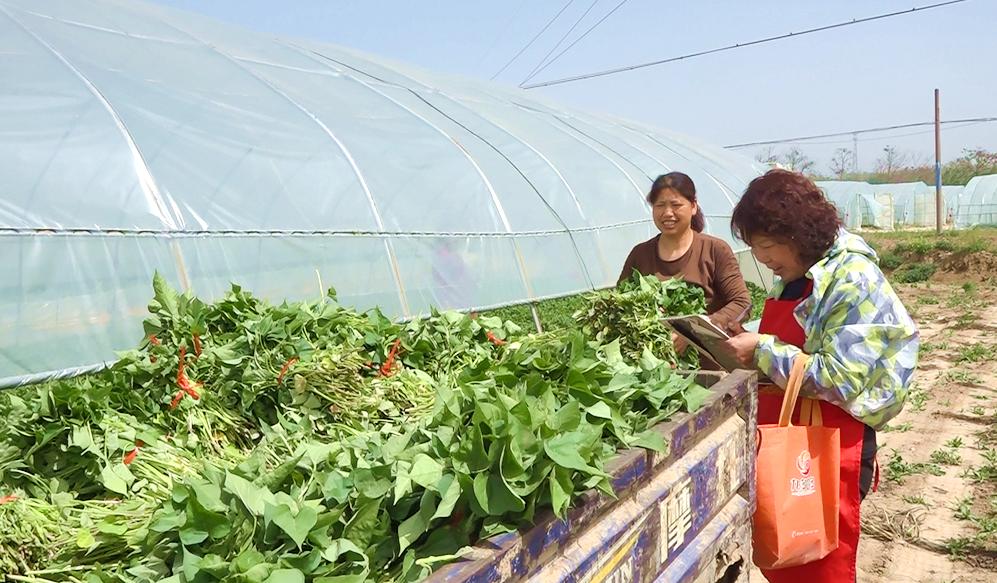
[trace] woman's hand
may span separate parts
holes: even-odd
[[[754,364],[754,354],[759,341],[759,334],[750,332],[744,332],[733,337],[726,341],[727,346],[732,352],[737,360],[746,367],[753,368]]]
[[[672,332],[672,340],[675,351],[677,355],[683,355],[689,347],[687,340],[679,335],[675,332]]]

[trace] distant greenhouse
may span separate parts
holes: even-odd
[[[949,225],[954,225],[957,215],[962,193],[965,187],[960,185],[950,185],[948,186],[942,186],[942,191],[945,209],[945,223]]]
[[[851,229],[872,228],[888,230],[893,228],[893,212],[892,197],[888,194],[877,194],[874,188],[866,182],[852,181],[819,181],[817,184],[837,209],[847,228]]]
[[[913,183],[877,184],[872,186],[877,196],[889,194],[892,198],[894,213],[894,225],[899,226],[934,226],[936,222],[935,197],[934,189],[923,182],[911,182]]]
[[[972,178],[961,193],[956,222],[957,227],[969,227],[979,225],[997,225],[997,175],[987,175]]]

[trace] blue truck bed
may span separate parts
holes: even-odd
[[[615,499],[593,491],[585,493],[562,520],[549,513],[540,516],[532,529],[497,536],[480,543],[466,559],[440,569],[428,580],[434,583],[565,582],[599,582],[740,583],[747,582],[751,558],[750,520],[754,505],[754,443],[756,426],[757,382],[755,373],[737,371],[727,375],[701,374],[698,381],[714,393],[697,413],[681,415],[655,428],[671,446],[665,455],[638,449],[621,452],[606,469],[613,477]]]

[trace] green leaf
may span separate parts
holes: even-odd
[[[322,557],[327,561],[331,563],[337,562],[341,556],[348,553],[352,553],[366,559],[364,552],[351,541],[347,539],[335,539],[322,552]]]
[[[239,499],[250,513],[255,516],[263,516],[265,503],[268,499],[272,499],[269,491],[264,490],[245,479],[237,475],[226,471],[225,488]]]
[[[473,488],[475,498],[481,508],[487,515],[500,516],[510,512],[522,512],[525,508],[525,501],[513,492],[500,474],[482,473],[474,477]]]
[[[175,320],[179,319],[179,314],[178,303],[179,295],[166,281],[157,270],[154,275],[153,282],[154,297],[156,302]]]
[[[134,477],[123,463],[115,462],[104,467],[101,471],[101,481],[105,488],[113,492],[123,495],[127,495],[129,490],[130,483],[134,481]]]
[[[437,484],[443,476],[443,466],[437,461],[425,454],[420,453],[416,455],[413,460],[410,472],[410,477],[414,482],[427,489],[435,490]]]
[[[119,523],[111,522],[112,519],[109,518],[97,523],[97,528],[99,532],[112,535],[119,536],[126,534],[130,529],[127,525]]]
[[[570,400],[557,411],[552,417],[547,420],[547,424],[550,429],[560,432],[571,431],[577,428],[581,420],[580,406],[577,400]]]
[[[208,538],[209,534],[208,532],[196,526],[189,526],[179,530],[179,536],[180,540],[183,544],[188,546],[200,544]]]
[[[260,552],[254,548],[250,548],[241,552],[235,559],[232,564],[237,573],[246,573],[255,566],[266,561],[265,556]]]
[[[642,352],[640,360],[640,365],[643,370],[648,371],[655,369],[662,365],[665,362],[656,357],[650,350],[645,347]]]
[[[367,548],[380,533],[380,500],[365,500],[357,505],[357,509],[344,530],[343,537],[352,541],[361,548]]]
[[[83,425],[81,426],[74,426],[72,430],[72,436],[70,442],[70,444],[85,451],[90,450],[94,445],[92,433],[89,425]]]
[[[404,497],[412,492],[412,479],[410,473],[412,466],[411,462],[403,461],[398,461],[395,465],[394,500],[396,504]]]
[[[550,481],[550,487],[551,501],[555,515],[562,518],[569,505],[574,492],[574,487],[571,479],[571,475],[570,471],[563,468],[557,468],[552,479]]]
[[[366,572],[361,574],[343,575],[337,576],[317,577],[314,579],[314,583],[366,583],[368,579]]]
[[[317,510],[309,506],[302,506],[295,515],[287,504],[271,505],[267,503],[265,513],[268,521],[276,525],[287,534],[299,549],[318,520]]]
[[[201,557],[192,552],[184,547],[181,567],[184,578],[188,581],[194,581],[200,571]]]
[[[225,504],[221,502],[221,488],[218,484],[204,480],[191,480],[190,486],[199,504],[207,510],[214,512],[226,512],[228,508]]]
[[[327,500],[330,499],[335,500],[338,504],[343,504],[347,501],[352,490],[352,480],[338,472],[332,471],[327,475],[322,487],[323,493]]]
[[[606,390],[608,392],[617,392],[629,389],[639,383],[639,379],[635,376],[631,374],[618,374],[613,376]]]
[[[587,413],[595,417],[610,420],[613,416],[613,411],[607,403],[603,401],[599,401],[594,404],[586,408]]]
[[[217,554],[209,554],[202,557],[199,566],[200,570],[209,574],[215,577],[223,577],[229,572],[229,563]]]
[[[479,426],[474,425],[468,429],[467,437],[461,442],[459,453],[459,458],[466,463],[469,472],[474,473],[486,470],[492,465],[488,458]]]
[[[270,576],[266,579],[265,583],[305,583],[305,578],[303,573],[297,569],[277,569],[272,572]]]
[[[558,465],[562,467],[576,470],[591,474],[600,474],[598,470],[590,465],[582,458],[580,451],[588,447],[588,437],[580,432],[570,432],[557,435],[544,443],[544,450],[548,457]]]
[[[436,511],[435,496],[432,492],[426,491],[421,499],[419,510],[400,524],[398,528],[398,534],[399,552],[402,552],[417,540],[422,534],[426,532]]]
[[[456,504],[459,500],[462,492],[460,484],[456,477],[450,474],[443,476],[436,487],[436,491],[442,493],[442,499],[434,514],[430,519],[445,518],[450,516]]]
[[[686,389],[683,394],[683,399],[686,407],[686,411],[691,413],[699,410],[705,402],[712,394],[712,392],[698,385],[693,384]]]
[[[79,548],[88,549],[92,547],[96,544],[96,540],[92,533],[87,529],[80,529],[77,533],[76,540],[76,544]]]
[[[668,445],[661,434],[652,429],[648,429],[640,434],[631,442],[633,446],[637,446],[660,453],[666,453],[669,449]]]

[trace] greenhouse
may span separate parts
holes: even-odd
[[[945,208],[945,223],[949,225],[954,225],[958,213],[958,209],[964,187],[960,185],[946,185],[942,187],[942,192]]]
[[[0,384],[26,380],[30,375],[99,365],[139,341],[154,272],[207,300],[218,298],[234,282],[272,300],[318,298],[334,286],[341,302],[363,308],[379,306],[392,317],[411,318],[437,307],[467,309],[520,303],[613,285],[630,247],[655,233],[643,196],[654,176],[677,169],[695,179],[709,232],[728,241],[739,255],[746,278],[760,283],[765,278],[743,243],[732,239],[728,220],[739,193],[763,168],[734,153],[656,128],[568,109],[519,90],[420,71],[337,46],[257,34],[151,4],[97,0],[39,3],[29,0],[0,0],[0,135],[2,288],[0,292]]]
[[[877,196],[875,189],[869,183],[854,181],[820,181],[816,184],[836,207],[846,227],[850,229],[873,228],[888,230],[893,228],[893,215],[892,198],[888,193]]]
[[[987,175],[972,178],[961,193],[956,222],[957,227],[970,227],[978,225],[997,225],[997,175]]]
[[[883,184],[872,185],[877,197],[883,195],[891,195],[894,211],[894,225],[899,226],[935,226],[935,191],[923,182],[913,182],[911,183]]]

